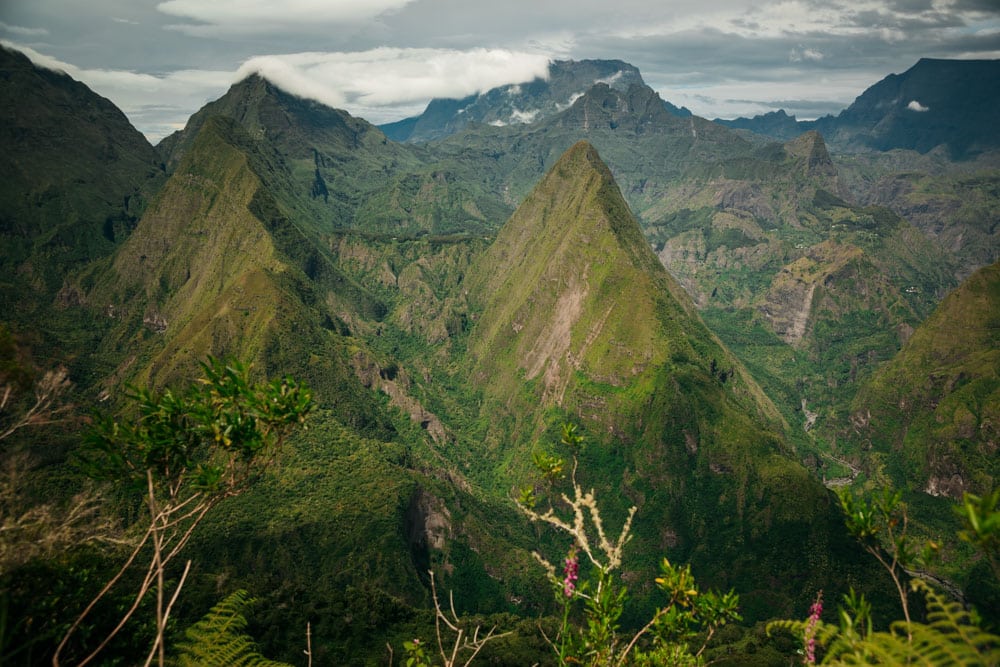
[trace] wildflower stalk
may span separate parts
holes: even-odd
[[[823,609],[822,602],[822,591],[818,592],[815,602],[810,606],[810,615],[807,621],[803,636],[805,657],[804,664],[809,665],[816,665],[816,660],[815,652],[816,648],[816,636],[819,620]]]

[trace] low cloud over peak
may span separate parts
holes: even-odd
[[[413,49],[384,47],[361,52],[341,53],[313,52],[255,57],[244,63],[237,73],[236,80],[258,73],[293,95],[316,100],[329,106],[346,108],[354,114],[378,121],[377,108],[422,103],[433,97],[459,98],[508,84],[514,84],[548,77],[549,58],[543,55],[497,49],[452,50],[423,48]]]

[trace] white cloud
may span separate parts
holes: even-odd
[[[20,36],[27,37],[45,36],[49,35],[49,30],[42,28],[31,28],[0,22],[0,31],[9,33]]]
[[[285,30],[312,30],[336,24],[354,24],[372,20],[385,13],[401,9],[414,0],[167,0],[156,5],[159,11],[172,16],[192,20],[196,24],[178,24],[172,28],[195,36],[210,36],[224,34],[271,34]]]
[[[237,73],[236,80],[253,73],[259,73],[292,94],[317,100],[330,106],[351,108],[352,104],[374,107],[428,101],[433,97],[459,98],[504,85],[529,81],[537,77],[547,78],[549,59],[542,55],[497,49],[476,49],[465,51],[437,49],[376,48],[368,51],[334,53],[314,52],[256,57],[246,61]]]
[[[516,123],[528,124],[534,121],[540,113],[539,109],[531,111],[526,111],[515,109],[511,111],[510,120]]]
[[[922,105],[919,101],[915,100],[911,100],[908,104],[906,108],[909,110],[917,112],[925,112],[929,110],[929,107]]]
[[[605,84],[610,86],[617,81],[624,75],[624,71],[620,70],[607,77],[603,78],[599,78],[594,81],[595,84]]]
[[[557,110],[561,111],[572,106],[576,101],[585,95],[585,92],[577,92],[572,94],[564,105],[557,104],[556,106]]]
[[[22,45],[0,41],[23,52],[37,65],[68,74],[114,102],[151,141],[156,141],[184,124],[188,117],[209,101],[222,95],[229,85],[254,73],[261,74],[289,93],[347,111],[374,123],[384,122],[420,113],[432,97],[460,98],[500,86],[530,81],[537,77],[547,78],[549,61],[546,56],[496,49],[459,50],[382,48],[359,52],[332,53],[314,52],[264,56],[248,59],[236,72],[220,70],[181,70],[159,75],[120,70],[80,68]]]
[[[817,62],[823,60],[824,54],[818,50],[800,47],[792,50],[788,59],[792,62],[812,61]]]

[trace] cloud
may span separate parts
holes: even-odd
[[[915,100],[911,100],[908,104],[906,108],[909,110],[917,112],[925,112],[929,110],[929,107],[922,105],[919,101]]]
[[[284,31],[311,31],[328,28],[332,24],[357,24],[374,19],[388,12],[398,11],[414,0],[281,0],[167,0],[157,5],[157,10],[163,13],[196,22],[170,26],[184,33],[197,36],[267,34]]]
[[[0,22],[0,31],[5,32],[24,37],[46,36],[49,35],[49,30],[42,28],[31,28]]]
[[[68,74],[114,102],[147,137],[154,142],[183,125],[190,116],[207,102],[222,95],[230,85],[254,73],[262,75],[289,93],[341,109],[374,123],[385,122],[420,113],[432,97],[460,98],[496,87],[548,77],[549,60],[546,56],[500,49],[479,49],[467,50],[382,48],[350,53],[311,52],[253,57],[236,70],[180,70],[158,75],[122,70],[80,68],[25,46],[0,40],[4,44],[23,52],[37,65]]]
[[[824,54],[818,50],[807,48],[803,48],[799,47],[792,50],[788,59],[792,62],[813,61],[817,62],[823,60]]]
[[[256,57],[245,62],[235,77],[241,79],[253,73],[261,74],[288,92],[303,97],[314,99],[330,106],[351,108],[354,104],[368,108],[429,101],[433,97],[460,98],[500,86],[530,81],[538,77],[547,78],[549,59],[543,55],[497,49],[474,49],[465,51],[441,49],[379,48],[361,52],[343,53],[314,52]]]

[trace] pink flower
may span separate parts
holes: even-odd
[[[578,578],[578,560],[575,548],[570,551],[568,556],[565,560],[564,569],[563,590],[565,597],[572,597],[576,588],[575,583]]]
[[[810,608],[810,613],[804,633],[805,653],[804,665],[816,665],[815,655],[817,626],[823,609],[822,602],[822,591],[819,591],[815,601]]]

